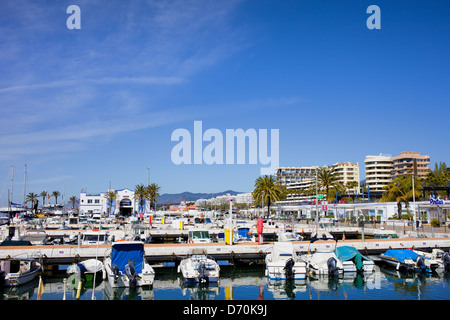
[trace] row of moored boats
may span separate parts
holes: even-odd
[[[266,276],[271,280],[304,280],[308,276],[327,275],[333,277],[337,277],[345,273],[374,273],[375,262],[370,258],[363,255],[353,247],[347,246],[338,246],[336,238],[312,238],[307,254],[297,254],[293,242],[287,241],[275,242],[265,254]],[[144,241],[121,241],[112,243],[109,255],[102,261],[91,259],[70,266],[67,271],[69,275],[73,275],[76,279],[86,281],[87,278],[99,277],[108,281],[111,287],[131,287],[152,286],[155,278],[155,272],[152,266],[145,260]],[[390,249],[379,256],[379,260],[399,271],[429,273],[450,271],[450,255],[439,249],[433,249],[431,253],[408,249]],[[186,282],[199,283],[214,283],[220,280],[220,267],[218,263],[201,249],[192,249],[191,253],[179,263],[178,270],[182,275]],[[9,286],[17,286],[33,280],[43,268],[37,259],[9,258],[0,261],[0,276],[4,285]],[[325,244],[331,241],[333,245]]]

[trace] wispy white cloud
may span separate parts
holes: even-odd
[[[138,1],[129,2],[79,1],[82,12],[82,30],[70,32],[65,26],[66,12],[63,4],[40,4],[26,0],[5,0],[0,3],[0,15],[9,17],[0,21],[0,46],[5,49],[0,51],[0,106],[2,113],[0,120],[0,161],[31,155],[58,154],[87,149],[95,139],[109,139],[120,134],[162,126],[209,114],[208,105],[179,106],[179,103],[167,103],[184,84],[188,84],[197,72],[220,62],[246,45],[238,30],[233,25],[233,13],[242,0],[212,2],[208,0]]]
[[[183,82],[183,79],[176,77],[123,77],[119,78],[115,77],[109,77],[94,79],[81,79],[53,81],[45,83],[41,83],[22,85],[18,85],[2,88],[0,88],[0,93],[12,92],[14,91],[29,90],[44,89],[66,87],[71,87],[82,84],[98,85],[119,84],[129,84],[152,85],[168,85],[179,84]]]

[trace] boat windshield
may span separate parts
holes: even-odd
[[[384,239],[399,238],[398,234],[394,233],[383,233],[379,234],[375,234],[374,237],[376,239]]]
[[[192,239],[209,239],[209,232],[207,231],[192,231],[191,236]]]
[[[83,239],[85,240],[83,241],[95,241],[99,240],[101,243],[101,241],[105,241],[105,235],[102,235],[98,236],[100,235],[90,234],[85,234]]]
[[[284,236],[287,241],[290,241],[293,240],[291,241],[296,240],[298,239],[291,233],[285,233],[285,235]]]

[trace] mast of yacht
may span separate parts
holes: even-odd
[[[26,199],[26,189],[27,173],[27,166],[25,163],[24,179],[24,189],[23,200],[23,204],[25,207]],[[30,205],[33,206],[33,203]]]
[[[11,174],[11,181],[10,196],[10,204],[12,203],[13,199],[13,188],[14,172],[14,165],[12,165]]]

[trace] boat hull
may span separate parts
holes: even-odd
[[[412,260],[410,261],[401,261],[390,256],[385,255],[381,253],[380,257],[388,266],[393,267],[397,270],[402,271],[410,272],[414,272],[415,270],[415,264]]]
[[[119,271],[119,276],[116,278],[111,268],[111,259],[107,258],[104,263],[105,275],[109,284],[113,288],[131,287],[132,285],[127,275]],[[153,286],[154,279],[155,277],[155,273],[152,267],[145,262],[142,272],[138,274],[138,277],[135,286],[138,287],[149,286],[149,287]]]
[[[186,283],[218,283],[220,276],[220,268],[216,262],[212,259],[200,258],[188,258],[181,261],[177,272],[181,272],[184,279]],[[200,260],[205,263],[204,275],[201,277],[198,269]]]
[[[292,277],[287,278],[285,268],[285,261],[279,262],[281,263],[271,262],[266,260],[266,268],[265,273],[267,277],[271,280],[302,280],[306,279],[307,270],[306,269],[306,263],[297,261],[294,265],[292,269]]]
[[[29,282],[35,279],[39,273],[40,272],[40,268],[41,267],[37,266],[25,272],[19,273],[10,273],[6,275],[5,276],[5,283],[4,281],[5,286],[19,286]]]
[[[344,261],[346,262],[342,262],[343,268],[343,272],[346,273],[355,273],[358,271],[355,264],[354,265],[353,261]],[[373,261],[364,261],[363,264],[363,272],[366,273],[371,273],[374,271],[374,267],[375,265]]]

